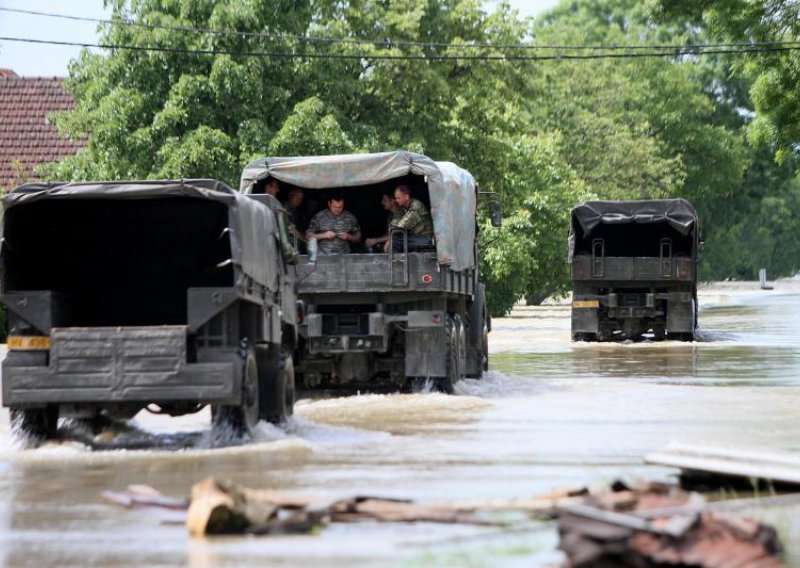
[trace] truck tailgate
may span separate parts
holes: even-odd
[[[46,403],[98,402],[134,402],[183,401],[216,402],[236,399],[238,395],[240,378],[233,362],[186,363],[187,326],[149,326],[141,327],[55,328],[51,335],[50,362],[48,366],[21,367],[3,364],[3,405]]]

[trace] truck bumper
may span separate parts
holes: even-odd
[[[236,403],[240,399],[241,365],[237,365],[236,354],[227,353],[206,357],[213,360],[187,364],[187,326],[160,326],[154,327],[99,328],[69,328],[53,329],[47,365],[34,366],[15,364],[14,357],[9,357],[2,366],[2,393],[4,406],[17,406],[70,403],[152,403],[169,402]]]

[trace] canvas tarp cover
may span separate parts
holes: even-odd
[[[424,155],[402,151],[381,153],[303,157],[261,158],[247,165],[241,179],[240,190],[244,193],[250,193],[257,182],[268,177],[306,189],[343,188],[376,184],[410,174],[424,176],[428,185],[436,243],[438,262],[458,271],[474,267],[474,251],[476,198],[475,181],[469,172],[449,162],[435,162]]]
[[[265,206],[235,191],[225,184],[216,180],[201,179],[197,180],[173,180],[69,183],[31,183],[20,186],[3,198],[4,216],[14,207],[41,200],[76,199],[100,199],[119,200],[152,199],[182,196],[216,201],[224,204],[228,209],[232,262],[240,267],[241,271],[274,292],[278,287],[278,279],[276,258],[279,253],[277,224],[273,213]]]
[[[645,224],[666,223],[683,235],[687,235],[695,230],[698,221],[695,209],[691,203],[684,199],[646,200],[616,201],[588,201],[573,208],[569,239],[570,259],[574,249],[576,225],[580,227],[584,238],[588,237],[600,224]]]

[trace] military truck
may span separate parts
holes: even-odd
[[[431,213],[435,234],[432,246],[412,249],[404,230],[391,231],[389,252],[369,253],[355,244],[349,254],[302,256],[297,268],[298,293],[305,310],[298,327],[301,339],[297,354],[297,381],[306,388],[385,389],[417,389],[426,384],[450,394],[461,377],[480,377],[488,367],[488,336],[490,321],[486,308],[484,286],[480,282],[477,263],[476,228],[477,185],[470,173],[452,163],[436,162],[420,154],[398,151],[373,154],[258,159],[245,167],[239,189],[245,194],[258,193],[268,180],[278,180],[282,193],[301,187],[307,201],[313,200],[321,210],[331,195],[342,195],[346,209],[357,217],[364,237],[379,236],[387,231],[387,215],[381,205],[381,196],[403,183],[410,187],[414,198],[422,201]]]
[[[699,241],[699,224],[695,208],[685,199],[630,201],[591,201],[578,205],[572,210],[569,240],[569,254],[573,291],[571,328],[573,341],[602,341],[626,339],[637,340],[649,335],[654,339],[694,340],[697,327],[697,268]]]
[[[2,300],[8,311],[8,355],[2,365],[2,403],[9,408],[13,427],[19,434],[37,439],[55,436],[58,417],[80,419],[94,425],[131,417],[143,409],[175,416],[195,412],[210,404],[213,430],[247,434],[260,418],[279,423],[292,413],[294,397],[293,351],[296,343],[295,269],[285,262],[280,241],[282,221],[266,204],[244,196],[219,181],[199,180],[25,184],[4,197]],[[259,201],[275,201],[271,196],[260,196]]]

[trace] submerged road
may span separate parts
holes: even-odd
[[[175,498],[187,495],[192,484],[210,474],[250,486],[285,490],[324,498],[362,493],[409,498],[421,501],[529,497],[563,486],[603,484],[618,479],[670,479],[675,470],[644,465],[643,456],[674,441],[800,452],[797,424],[800,389],[800,334],[795,315],[800,312],[800,282],[782,281],[771,291],[759,291],[755,285],[724,285],[701,292],[700,343],[572,344],[569,339],[569,310],[563,306],[518,309],[511,317],[495,321],[491,339],[492,369],[483,380],[460,382],[456,394],[365,395],[298,402],[295,417],[285,430],[261,423],[253,443],[220,449],[207,449],[208,413],[177,419],[141,414],[133,421],[133,433],[117,432],[115,439],[146,435],[156,446],[145,450],[92,451],[79,441],[55,442],[34,450],[20,450],[9,435],[7,410],[0,413],[0,562],[8,566],[144,565],[155,566],[539,566],[560,561],[555,531],[548,529],[512,531],[449,525],[360,524],[331,526],[315,536],[189,539],[184,526],[164,523],[164,516],[148,510],[124,510],[98,500],[100,490],[122,490],[130,484],[148,484]],[[800,508],[750,511],[775,525],[788,549],[788,565],[800,565]],[[193,443],[193,449],[169,450],[176,432]]]

